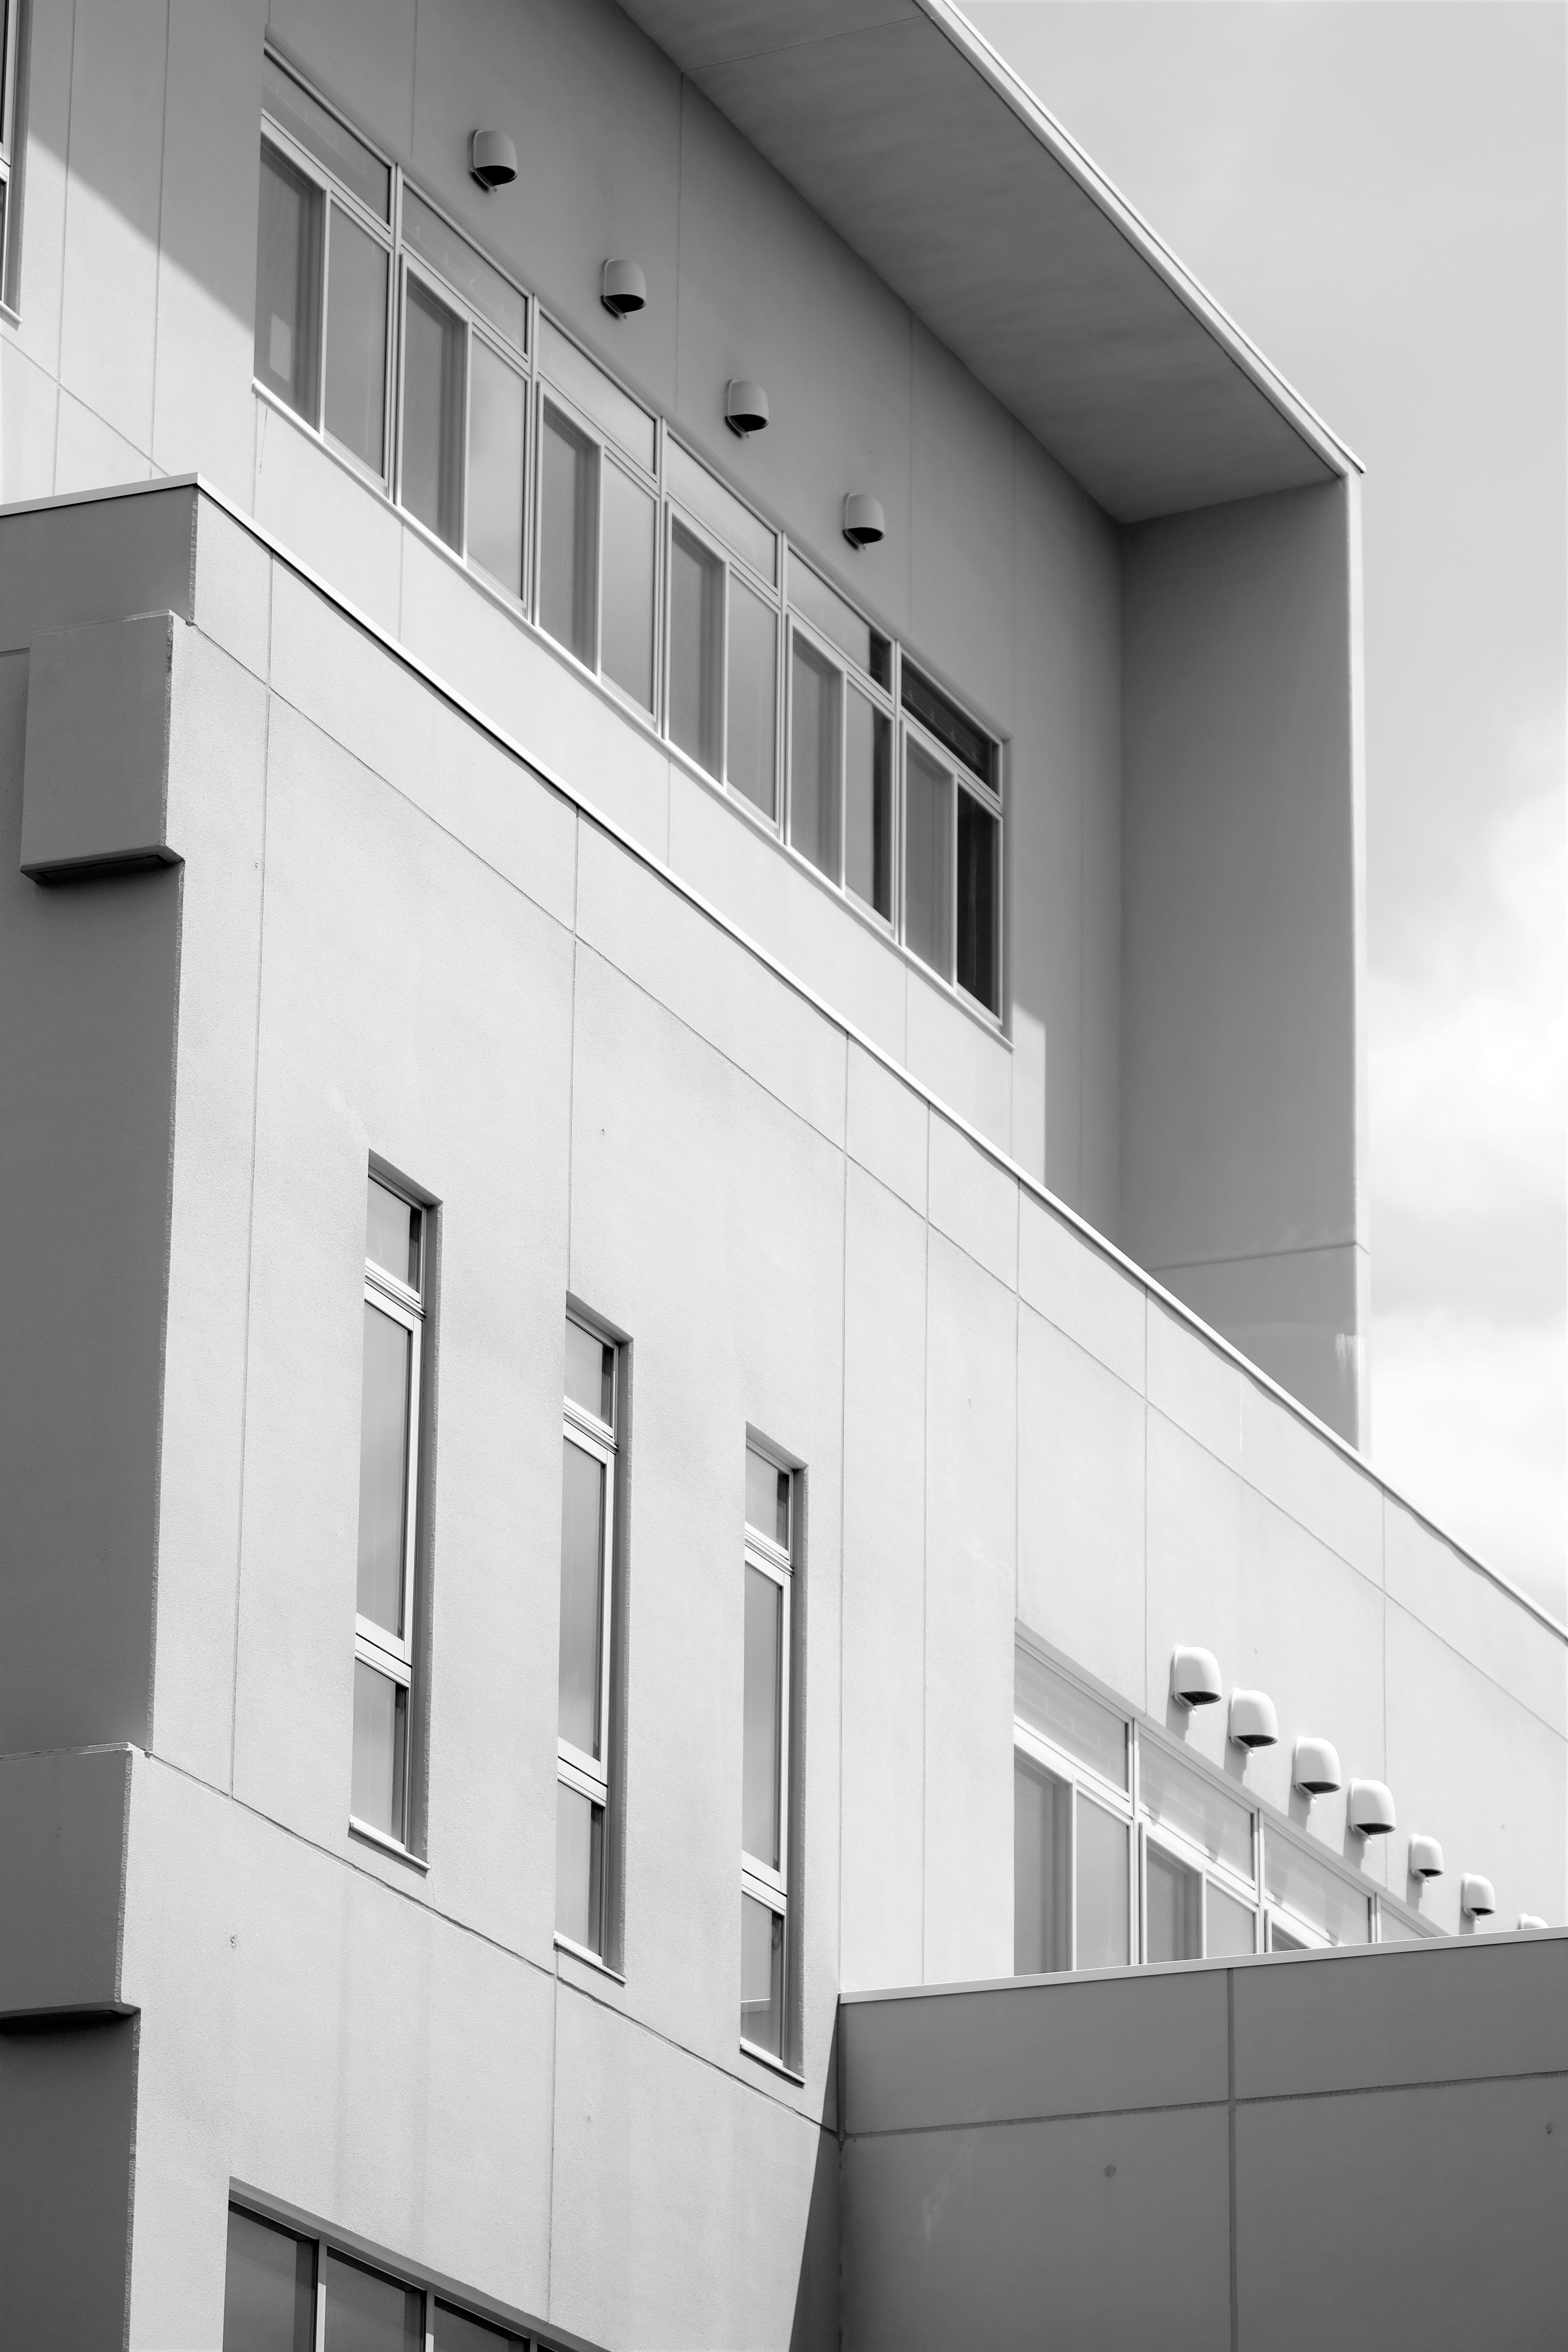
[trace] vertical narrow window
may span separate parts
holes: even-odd
[[[1015,1964],[1020,1973],[1126,1965],[1131,1956],[1133,1809],[1129,1723],[1047,1665],[1022,1643],[1016,1653],[1014,1836],[1015,1840]]]
[[[905,762],[904,919],[906,942],[918,957],[945,980],[952,976],[952,876],[953,787],[951,773],[911,738],[907,743]]]
[[[426,1212],[374,1174],[368,1179],[351,1816],[358,1825],[403,1846],[409,1841],[409,1707],[414,1660],[414,1580],[419,1508],[419,1414],[426,1286]]]
[[[21,134],[20,78],[23,65],[21,20],[26,0],[7,0],[0,8],[0,296],[14,310],[18,304],[20,214],[19,176]]]
[[[901,667],[900,699],[906,715],[904,779],[904,938],[921,960],[992,1014],[1001,1008],[1002,817],[998,745],[907,660]]]
[[[540,554],[540,621],[544,629],[588,667],[595,665],[595,638],[598,450],[551,404],[544,404],[542,443]]]
[[[521,599],[523,586],[526,384],[520,373],[477,335],[470,341],[467,546],[470,560],[510,594]]]
[[[419,2290],[329,2249],[322,2263],[325,2352],[425,2352],[425,2294]]]
[[[602,466],[602,572],[601,662],[604,675],[647,712],[653,709],[654,596],[657,513],[654,499],[613,461]]]
[[[957,984],[993,1013],[1000,1010],[999,967],[1000,820],[975,794],[960,788],[957,810],[956,946]]]
[[[1020,1974],[1055,1972],[1071,1968],[1071,1914],[1070,1787],[1021,1752],[1015,1757],[1015,1972]]]
[[[720,774],[722,735],[723,678],[723,566],[721,561],[678,522],[672,526],[669,578],[669,645],[668,726],[673,740],[711,775]]]
[[[781,2062],[788,2052],[790,1848],[789,1790],[791,1622],[794,1556],[794,1480],[791,1474],[753,1445],[746,1453],[746,1518],[743,1570],[743,1651],[740,2030],[742,2042]]]
[[[262,142],[258,229],[255,372],[257,378],[313,426],[319,420],[322,197],[318,188],[264,139]]]
[[[602,1958],[606,1948],[606,1825],[609,1805],[609,1725],[616,1518],[615,1490],[619,1443],[618,1351],[615,1345],[573,1316],[566,1322],[560,1612],[556,1928],[560,1937]]]
[[[235,2207],[228,2211],[223,2335],[224,2352],[312,2352],[314,2337],[316,2243]]]
[[[843,678],[838,667],[821,656],[803,635],[794,635],[792,650],[790,734],[790,840],[820,871],[836,883],[839,877]]]
[[[385,471],[384,431],[389,258],[388,250],[336,202],[331,207],[327,256],[327,288],[323,420],[326,436],[377,477]]]
[[[731,572],[729,581],[728,676],[726,773],[728,782],[770,819],[776,814],[777,623],[775,612]]]
[[[463,463],[465,435],[467,328],[465,322],[409,270],[405,275],[401,473],[401,503],[451,547],[460,551],[463,541]]]
[[[1145,1853],[1144,1925],[1145,1958],[1152,1964],[1198,1958],[1203,1953],[1203,1874],[1150,1839]]]
[[[851,685],[846,690],[844,828],[844,881],[849,890],[886,921],[892,914],[892,854],[891,727],[889,718]]]

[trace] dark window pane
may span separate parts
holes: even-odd
[[[892,854],[890,722],[852,687],[847,695],[846,725],[844,879],[849,890],[885,919],[890,918],[892,902]]]
[[[1000,826],[996,817],[966,792],[959,791],[957,818],[957,977],[960,985],[991,1011],[999,1012],[998,923]]]
[[[615,465],[605,464],[600,473],[603,507],[601,659],[602,672],[646,710],[652,711],[654,590],[657,515],[654,500]]]
[[[383,221],[389,219],[389,168],[268,56],[263,61],[263,105],[266,111],[296,139],[300,146],[361,199]]]
[[[669,733],[674,742],[710,774],[719,774],[721,725],[722,567],[718,558],[676,524],[672,531],[669,584]]]
[[[784,1975],[784,1919],[779,1913],[743,1894],[742,1897],[742,1977],[741,2034],[747,2042],[776,2057],[783,2055]]]
[[[748,1564],[745,1570],[742,1850],[768,1868],[781,1868],[781,1780],[783,1592],[779,1583]]]
[[[410,274],[405,278],[401,492],[402,504],[450,546],[460,551],[462,541],[462,471],[464,438],[466,326]]]
[[[264,141],[261,146],[255,358],[256,377],[310,424],[318,423],[321,215],[321,193]]]
[[[1171,1962],[1201,1957],[1203,1883],[1200,1875],[1150,1843],[1146,1853],[1146,1950],[1149,1962]]]
[[[729,594],[727,781],[771,819],[775,813],[777,625],[773,611],[731,573]]]
[[[540,615],[542,627],[590,667],[595,661],[596,501],[597,450],[551,406],[544,409],[542,482]]]
[[[1075,1966],[1080,1969],[1126,1965],[1130,1957],[1129,1825],[1080,1794],[1076,1799],[1075,1918]]]
[[[565,1331],[565,1397],[584,1412],[610,1426],[614,1418],[615,1349],[585,1328],[568,1318]]]
[[[526,394],[526,382],[476,337],[471,343],[467,549],[469,559],[514,597],[522,593]]]
[[[331,208],[329,233],[324,425],[327,435],[379,477],[384,469],[385,364],[388,299],[388,255],[384,248],[335,204]]]
[[[329,2252],[325,2260],[325,2352],[423,2352],[424,2297],[420,2292]]]
[[[364,1307],[357,1612],[399,1640],[404,1636],[405,1535],[413,1337],[405,1326],[365,1301]]]
[[[508,2334],[438,2303],[434,2307],[434,2352],[524,2352],[521,2345]]]
[[[421,1212],[372,1176],[367,1185],[366,1258],[416,1292],[420,1286]]]
[[[927,729],[966,768],[988,785],[995,785],[995,748],[989,738],[957,709],[944,695],[906,661],[902,672],[902,698],[904,708],[917,717]]]
[[[748,1446],[746,1460],[746,1522],[787,1552],[790,1543],[790,1474],[757,1450]]]
[[[880,678],[876,665],[878,646],[886,648],[886,641],[878,637],[865,620],[792,551],[789,576],[790,601],[858,668]]]
[[[567,1440],[563,1444],[563,1529],[561,1579],[559,1677],[559,1735],[585,1755],[596,1759],[601,1755],[602,1726],[600,1721],[606,1475],[603,1462]]]
[[[909,742],[906,761],[904,878],[904,933],[910,949],[944,979],[952,976],[952,779],[916,742]]]
[[[1020,1754],[1015,1754],[1015,1972],[1021,1975],[1064,1970],[1071,1966],[1069,1788]]]
[[[838,667],[819,656],[805,639],[796,635],[793,644],[791,672],[790,751],[790,837],[794,845],[831,879],[839,880],[840,740],[842,681]]]
[[[354,1819],[402,1843],[406,1836],[405,1800],[406,1781],[407,1696],[405,1689],[360,1659],[355,1661],[351,1811]]]
[[[312,2352],[314,2245],[239,2210],[229,2210],[222,2352]]]
[[[579,1790],[562,1782],[557,1785],[557,1930],[595,1954],[602,1951],[603,1915],[604,1811]]]
[[[526,351],[527,298],[509,282],[405,184],[401,208],[402,238],[462,296],[520,352]]]

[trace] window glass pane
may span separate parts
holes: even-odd
[[[328,2252],[323,2267],[325,2288],[325,2352],[423,2352],[424,2318],[422,2293]]]
[[[608,463],[600,470],[603,508],[601,665],[603,673],[647,711],[653,706],[653,636],[657,514],[655,501],[616,466]]]
[[[746,1457],[746,1523],[787,1552],[790,1543],[789,1514],[791,1486],[790,1475],[753,1447],[748,1447]]]
[[[256,378],[314,425],[318,420],[321,197],[317,190],[264,141],[261,149],[255,361]]]
[[[372,1176],[367,1181],[366,1257],[374,1264],[416,1292],[420,1286],[421,1212]]]
[[[262,102],[265,111],[384,222],[389,218],[390,173],[387,165],[269,57],[264,58]]]
[[[902,671],[902,703],[958,761],[988,785],[994,785],[994,747],[988,737],[938,689],[906,660]]]
[[[557,1930],[595,1954],[602,1950],[604,1811],[578,1790],[558,1782],[557,1792]]]
[[[434,2352],[524,2352],[518,2339],[438,2303],[434,2306]]]
[[[527,298],[510,283],[405,184],[402,209],[402,229],[405,241],[458,292],[519,352],[526,352]]]
[[[406,1690],[358,1658],[355,1662],[351,1811],[354,1818],[402,1843],[405,1835],[405,1806],[406,1732]]]
[[[676,442],[667,440],[664,479],[667,491],[687,508],[692,516],[771,585],[777,583],[777,541],[774,533],[721,483]]]
[[[672,529],[669,586],[669,732],[673,740],[711,775],[719,774],[721,707],[722,567],[718,558],[676,524]]]
[[[462,472],[467,328],[462,321],[410,274],[405,280],[401,503],[449,545],[460,551],[462,540]]]
[[[999,1012],[998,922],[1001,827],[995,816],[965,791],[958,794],[957,848],[957,976],[959,984],[992,1012]]]
[[[1252,1908],[1240,1903],[1210,1881],[1206,1887],[1206,1951],[1209,1958],[1224,1958],[1252,1954],[1256,1948],[1256,1916]]]
[[[1367,1943],[1370,1937],[1367,1895],[1301,1848],[1270,1831],[1265,1837],[1265,1886],[1269,1898],[1298,1916],[1336,1945]]]
[[[777,2057],[783,2053],[784,1925],[783,1916],[748,1895],[742,1895],[742,1977],[741,2032],[742,2039]]]
[[[1069,1788],[1021,1754],[1015,1753],[1015,1973],[1030,1974],[1066,1969],[1071,1966]]]
[[[1145,1940],[1147,1959],[1153,1964],[1201,1958],[1203,1877],[1150,1842],[1146,1853]]]
[[[1153,1820],[1175,1830],[1250,1884],[1254,1876],[1251,1811],[1206,1778],[1195,1772],[1150,1738],[1140,1742],[1140,1801]]]
[[[1077,1849],[1076,1853],[1077,1966],[1079,1969],[1125,1965],[1129,1958],[1129,1826],[1079,1793],[1076,1801]]]
[[[521,597],[523,574],[526,382],[478,337],[471,340],[468,433],[468,499],[467,549],[469,559],[511,595]]]
[[[242,2211],[229,2210],[222,2352],[312,2352],[314,2245]]]
[[[613,1425],[615,1349],[585,1328],[569,1318],[566,1324],[565,1392],[568,1399],[587,1413],[608,1425]]]
[[[863,671],[882,682],[885,677],[885,641],[855,610],[791,551],[789,576],[789,601],[818,628],[823,635]]]
[[[1278,1920],[1270,1919],[1268,1928],[1268,1949],[1273,1950],[1301,1950],[1309,1948],[1304,1940],[1291,1935]]]
[[[564,1441],[560,1625],[559,1693],[561,1737],[590,1758],[601,1754],[601,1672],[606,1479],[605,1465],[582,1447]]]
[[[729,591],[728,782],[770,818],[775,810],[777,625],[774,613],[731,573]]]
[[[1421,1939],[1418,1930],[1386,1903],[1379,1903],[1379,1941],[1384,1942],[1399,1942]]]
[[[889,719],[851,686],[846,692],[846,738],[844,879],[849,890],[885,919],[890,919],[892,901],[891,730]]]
[[[654,472],[656,442],[654,419],[625,393],[546,318],[541,318],[539,360],[542,371],[570,400],[647,474]]]
[[[912,740],[906,751],[904,938],[914,953],[945,978],[952,976],[952,779]]]
[[[835,883],[839,879],[840,746],[842,680],[837,667],[824,660],[802,636],[793,638],[791,674],[790,751],[790,837],[794,845]]]
[[[1114,1712],[1054,1673],[1029,1650],[1019,1644],[1016,1649],[1016,1713],[1018,1718],[1121,1790],[1128,1788],[1126,1724]]]
[[[388,256],[383,247],[335,204],[330,207],[324,425],[327,435],[379,477],[384,472]]]
[[[552,407],[545,405],[542,460],[540,620],[546,631],[591,667],[595,660],[595,635],[597,450]]]
[[[742,1832],[742,1849],[758,1862],[774,1870],[782,1867],[780,1799],[783,1591],[777,1581],[748,1564],[745,1570]]]
[[[399,1640],[404,1636],[405,1537],[413,1336],[405,1326],[366,1301],[364,1307],[357,1601],[358,1612]]]

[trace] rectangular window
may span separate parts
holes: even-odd
[[[795,1554],[795,1480],[791,1473],[753,1444],[746,1452],[746,1519],[743,1560],[743,1665],[741,1895],[741,2036],[742,2042],[783,2063],[788,2055],[790,1848],[791,1617]]]
[[[777,538],[677,443],[666,446],[665,483],[680,505],[669,510],[667,730],[672,740],[712,777],[726,783],[772,823],[777,823],[779,615],[775,587],[779,562]]]
[[[1279,1934],[1270,1934],[1271,1948],[1298,1948],[1315,1944],[1362,1945],[1371,1941],[1369,1895],[1270,1823],[1264,1838],[1264,1887],[1268,1902],[1289,1915]]]
[[[616,1478],[620,1446],[619,1350],[614,1343],[574,1316],[566,1321],[559,1655],[556,1927],[560,1937],[601,1958],[607,1955],[606,1828],[610,1801],[609,1769],[611,1672],[615,1597]]]
[[[415,1654],[415,1576],[419,1516],[421,1367],[426,1276],[426,1211],[374,1173],[368,1177],[351,1815],[355,1824],[401,1846],[409,1840],[409,1707]]]
[[[467,394],[467,325],[411,269],[405,272],[401,469],[401,503],[447,544],[461,552],[463,541],[462,492]]]
[[[233,2205],[228,2212],[222,2352],[529,2352],[527,2340],[437,2297],[417,2281],[398,2277],[313,2235],[300,2232]],[[548,2352],[536,2339],[531,2352]]]
[[[891,682],[891,646],[792,552],[789,569],[792,621],[789,666],[788,835],[792,845],[824,876],[888,923],[893,915],[892,706],[885,698]]]
[[[14,310],[19,306],[19,277],[21,212],[20,168],[23,120],[21,83],[25,62],[22,22],[26,0],[5,0],[0,6],[0,298]]]
[[[574,420],[552,399],[542,406],[539,620],[548,633],[647,713],[653,714],[658,509],[653,464],[652,421],[604,377],[601,391]],[[556,373],[568,374],[578,399],[590,393],[600,372],[543,322],[541,346],[547,363],[554,352]],[[639,479],[619,453],[622,439],[645,440],[648,474]],[[647,436],[626,431],[601,438],[605,424],[625,425],[616,404],[621,402],[648,426]],[[573,355],[570,368],[561,364],[564,352]]]

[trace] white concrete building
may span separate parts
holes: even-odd
[[[5,56],[0,561],[0,1189],[13,1250],[0,1433],[8,1530],[0,1583],[0,2304],[16,2344],[213,2352],[858,2345],[1040,2337],[1038,2294],[1073,2272],[1079,2326],[1141,2341],[1176,2242],[1157,2218],[1185,2182],[1206,2277],[1170,2341],[1289,2342],[1248,2218],[1331,2176],[1346,2256],[1430,2084],[1459,2082],[1474,2172],[1550,2213],[1564,1956],[1568,1634],[1386,1489],[1365,1460],[1358,467],[942,1],[11,0]],[[1066,2236],[1037,2235],[1058,2175],[1019,2172],[1022,2268],[928,2228],[929,2296],[905,2240],[1016,2116],[998,2087],[1057,2032],[1136,2072]],[[1460,2323],[1485,2200],[1409,2174],[1427,2303],[1361,2301],[1372,2341]],[[1301,2068],[1327,2003],[1429,2021],[1404,2075],[1341,2081],[1308,2157]],[[933,2177],[878,2152],[906,2131],[959,2136]],[[1019,1976],[1037,1983],[906,2014],[904,1993]],[[1516,2336],[1547,2308],[1522,2265]],[[1165,2099],[1161,2037],[1194,2061]]]

